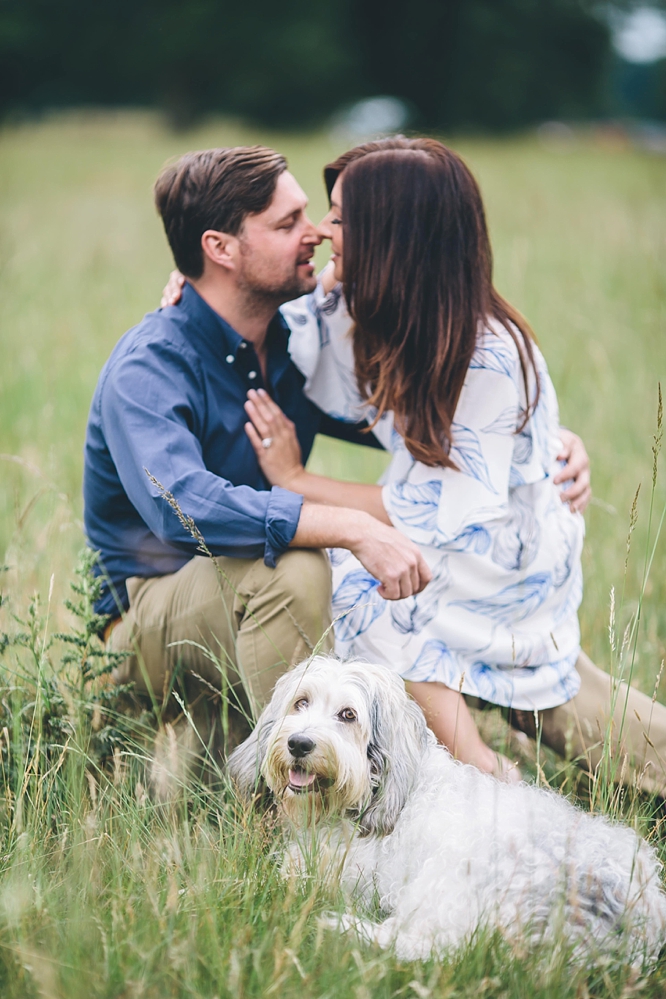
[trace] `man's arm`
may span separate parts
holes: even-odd
[[[107,376],[100,403],[106,441],[127,496],[148,527],[161,540],[194,555],[198,543],[182,525],[153,480],[157,480],[174,497],[186,517],[191,517],[214,555],[257,558],[262,556],[269,565],[290,545],[305,547],[344,547],[352,550],[370,573],[381,582],[380,594],[393,600],[420,591],[429,579],[429,571],[417,548],[394,529],[379,523],[370,515],[350,509],[302,509],[303,497],[297,492],[276,487],[269,491],[258,491],[248,486],[237,486],[206,469],[196,431],[196,394],[200,390],[194,372],[189,370],[182,355],[165,364],[165,354],[175,349],[166,341],[159,345],[161,363],[154,363],[150,345],[137,347]]]
[[[201,390],[197,374],[177,347],[167,341],[138,344],[117,361],[108,372],[100,392],[100,416],[105,440],[127,497],[152,533],[160,540],[192,555],[197,554],[197,542],[182,524],[147,471],[173,496],[185,516],[192,518],[214,555],[254,558],[264,557],[269,565],[287,547],[296,529],[303,497],[283,489],[259,491],[247,485],[237,485],[206,468],[199,436],[199,409],[197,403]]]
[[[414,543],[394,528],[382,523],[369,514],[362,511],[307,502],[303,504],[295,535],[289,545],[293,547],[340,547],[349,549],[375,578],[380,580],[379,594],[387,599],[401,599],[420,592],[432,578],[432,574],[419,549]]]

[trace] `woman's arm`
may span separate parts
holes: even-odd
[[[392,525],[382,501],[382,490],[381,486],[345,482],[307,472],[302,465],[301,453],[293,424],[263,389],[256,391],[250,390],[245,407],[251,422],[247,423],[245,429],[253,446],[263,472],[271,484],[299,493],[311,502],[360,510],[366,512],[387,525]]]

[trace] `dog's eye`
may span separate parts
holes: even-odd
[[[346,708],[339,712],[338,718],[343,721],[348,722],[352,722],[356,721],[357,717],[356,713],[352,708]]]
[[[294,705],[294,709],[298,711],[305,709],[309,705],[309,701],[305,696],[296,701]]]

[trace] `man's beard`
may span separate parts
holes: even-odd
[[[312,275],[300,277],[295,267],[293,272],[289,275],[284,275],[277,279],[273,279],[267,274],[259,273],[246,262],[238,278],[238,288],[244,292],[248,303],[256,302],[258,306],[272,305],[276,309],[282,304],[297,298],[314,290],[316,283],[316,278]],[[243,254],[247,260],[247,255]]]
[[[265,280],[257,279],[252,275],[240,277],[237,285],[245,294],[248,300],[254,299],[266,303],[274,303],[276,308],[283,303],[300,297],[314,290],[316,280],[313,275],[301,279],[296,273],[289,278],[286,278],[279,282],[272,283]]]

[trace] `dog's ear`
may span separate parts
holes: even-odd
[[[309,659],[299,666],[288,671],[279,678],[274,689],[271,700],[260,716],[252,734],[233,751],[228,760],[228,771],[240,795],[248,801],[259,800],[256,793],[262,790],[262,769],[271,735],[277,719],[284,716],[286,706],[310,664]]]
[[[376,684],[371,709],[372,732],[367,749],[374,789],[370,803],[361,815],[359,824],[361,836],[383,836],[391,833],[413,785],[429,742],[428,732],[422,711],[407,694],[398,678],[384,672]]]
[[[260,788],[261,782],[261,769],[266,753],[269,738],[275,723],[275,718],[270,705],[262,713],[255,728],[248,738],[235,749],[228,760],[228,771],[239,793],[246,801],[250,802],[255,799]]]

